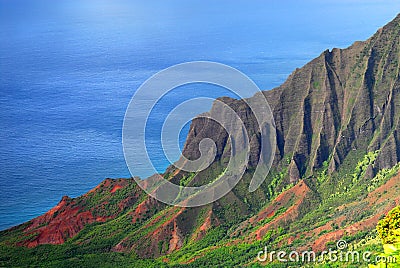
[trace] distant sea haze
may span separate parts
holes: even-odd
[[[352,40],[363,40],[395,16],[400,7],[398,3],[383,3],[336,1],[320,3],[316,1],[301,3],[290,1],[283,3],[258,1],[250,3],[238,1],[234,6],[231,2],[194,1],[189,4],[182,1],[165,1],[157,4],[122,1],[19,1],[0,0],[0,140],[2,152],[0,156],[0,229],[4,229],[38,216],[57,204],[63,195],[76,197],[94,187],[106,177],[130,177],[123,155],[121,143],[121,132],[125,110],[136,89],[154,73],[175,64],[188,61],[205,60],[220,62],[236,68],[248,75],[261,89],[270,89],[281,84],[294,69],[301,66],[328,48],[350,46]],[[162,153],[159,141],[163,119],[180,102],[197,96],[216,97],[233,95],[225,89],[214,86],[196,84],[178,88],[162,99],[149,118],[148,138],[148,152],[160,173],[170,164]],[[189,125],[186,125],[179,138],[180,146],[184,143]],[[151,174],[147,169],[137,176],[145,177]],[[142,159],[137,159],[139,167]]]

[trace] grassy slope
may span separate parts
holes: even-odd
[[[345,186],[336,188],[336,192],[331,193],[325,185],[330,185],[335,178],[326,175],[325,171],[321,169],[319,178],[310,178],[299,183],[305,183],[314,195],[307,195],[307,201],[314,200],[296,208],[297,216],[294,220],[288,220],[288,212],[299,198],[295,196],[286,197],[300,186],[296,185],[280,194],[275,194],[273,199],[259,209],[259,213],[250,216],[256,220],[229,220],[229,212],[235,209],[231,206],[224,206],[224,214],[214,208],[215,213],[222,221],[218,226],[208,229],[204,237],[199,240],[187,239],[181,249],[153,259],[140,259],[133,249],[120,252],[112,252],[118,242],[128,237],[134,241],[152,232],[178,212],[175,207],[149,213],[135,224],[132,223],[133,212],[146,197],[142,197],[131,207],[104,223],[99,222],[88,225],[76,236],[69,239],[63,245],[40,245],[34,248],[17,247],[13,244],[22,240],[21,231],[26,225],[2,232],[0,238],[0,266],[13,267],[34,266],[51,267],[92,266],[105,267],[109,266],[136,267],[186,266],[191,267],[223,265],[230,267],[244,264],[257,266],[256,255],[266,245],[272,249],[305,249],[315,246],[316,241],[321,240],[322,249],[328,246],[333,247],[338,237],[354,244],[369,235],[376,236],[373,232],[375,223],[353,232],[347,231],[356,224],[362,222],[363,226],[376,214],[384,214],[391,207],[393,202],[399,195],[400,175],[395,176],[399,170],[400,164],[389,170],[384,170],[368,183],[364,182],[362,176],[366,166],[371,164],[371,153],[361,158],[351,174],[353,180]],[[105,194],[104,190],[97,195],[91,194],[89,198],[78,198],[79,203],[84,203],[88,208],[92,204],[92,208],[100,214],[105,213],[94,205],[101,199],[106,198],[110,204],[117,204],[132,192],[129,187],[117,194]],[[253,238],[252,234],[261,228],[274,222],[278,224],[269,228],[260,239]],[[272,215],[261,217],[262,212],[278,201],[282,201]],[[197,213],[197,219],[200,223],[204,218],[208,207]],[[368,246],[378,252],[382,249],[378,243]],[[157,225],[152,224],[157,218]]]

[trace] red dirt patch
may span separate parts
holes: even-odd
[[[82,211],[83,208],[76,205],[74,201],[65,195],[58,205],[43,215],[36,218],[31,221],[32,224],[24,230],[26,236],[32,236],[30,239],[23,241],[17,244],[29,247],[34,247],[40,244],[60,244],[64,243],[66,239],[74,236],[87,224],[95,222],[103,222],[108,218],[104,217],[94,217],[90,211]]]
[[[274,200],[272,204],[265,209],[260,212],[255,218],[250,219],[251,223],[255,221],[258,222],[267,218],[272,217],[276,214],[275,213],[279,208],[288,206],[292,202],[294,203],[283,213],[251,234],[250,237],[255,237],[255,239],[260,240],[267,232],[269,230],[278,226],[282,224],[286,224],[296,219],[299,215],[298,209],[304,199],[307,195],[311,191],[304,181],[298,181],[300,182],[287,191],[281,194]]]
[[[113,193],[117,191],[118,190],[123,188],[123,186],[119,185],[115,185],[110,192],[111,193]]]
[[[117,215],[103,216],[95,216],[92,212],[94,208],[90,209],[81,204],[85,204],[85,199],[91,198],[93,194],[96,194],[105,190],[113,192],[124,187],[130,183],[134,183],[128,179],[117,179],[119,180],[106,179],[93,189],[78,199],[74,199],[64,196],[60,202],[54,207],[44,214],[30,221],[28,226],[23,231],[25,235],[25,239],[16,244],[30,247],[34,247],[41,244],[61,244],[65,242],[65,240],[74,236],[88,224],[95,222],[104,222],[109,219],[113,218]],[[121,201],[118,205],[119,211],[121,211],[135,202],[139,195],[135,192],[130,196]],[[104,208],[104,205],[108,203],[108,199],[97,205],[97,208]],[[119,213],[115,210],[115,214]],[[77,200],[80,200],[78,205]]]
[[[316,239],[313,239],[308,246],[311,246],[314,251],[321,251],[326,249],[326,243],[329,242],[338,240],[345,235],[353,235],[360,231],[369,231],[374,229],[380,218],[393,208],[400,204],[399,190],[395,187],[400,184],[400,173],[399,173],[384,184],[368,194],[364,200],[357,201],[337,207],[339,212],[346,208],[360,206],[361,202],[367,202],[368,205],[363,208],[372,208],[380,204],[386,204],[382,207],[378,207],[375,211],[374,215],[368,218],[350,225],[339,230],[335,230],[322,235]],[[347,219],[346,216],[341,216],[310,232],[303,234],[310,239],[314,236],[318,236],[323,230],[332,230],[331,225],[335,223],[340,226],[341,222]]]
[[[213,213],[212,208],[210,208],[210,209],[207,213],[207,215],[202,225],[193,233],[192,238],[193,240],[197,241],[203,238],[206,234],[208,230],[215,226],[219,226],[220,225],[220,221],[215,216]]]

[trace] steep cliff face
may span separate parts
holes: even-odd
[[[329,172],[337,171],[353,149],[362,152],[380,150],[375,170],[392,166],[400,160],[400,138],[399,134],[400,116],[400,83],[399,79],[400,39],[400,19],[398,15],[394,20],[380,30],[372,37],[364,42],[357,42],[346,49],[334,49],[323,52],[319,57],[292,73],[283,85],[270,91],[264,92],[271,106],[276,125],[277,147],[275,167],[287,156],[290,158],[289,175],[292,182],[311,175],[317,169],[323,166],[324,161],[329,162]],[[217,162],[226,151],[228,137],[226,132],[214,122],[204,119],[195,119],[192,124],[183,153],[189,159],[198,159],[198,144],[201,139],[208,137],[217,142]],[[251,166],[256,165],[259,153],[259,144],[256,120],[248,106],[241,100],[221,98],[239,114],[245,124],[251,138]]]
[[[356,42],[348,48],[328,50],[300,69],[296,69],[280,87],[263,92],[272,109],[276,127],[276,153],[271,171],[260,188],[252,193],[248,193],[248,185],[260,154],[260,135],[254,115],[244,101],[224,97],[219,99],[230,106],[242,118],[250,139],[250,158],[247,171],[234,189],[225,196],[211,204],[195,208],[183,208],[167,206],[145,195],[132,179],[106,180],[87,194],[73,199],[65,197],[57,206],[45,214],[24,224],[0,233],[0,253],[14,250],[13,245],[32,247],[39,252],[47,249],[35,246],[42,244],[58,244],[65,251],[101,254],[109,253],[128,254],[143,258],[163,258],[162,263],[203,265],[221,265],[233,249],[240,252],[230,259],[232,265],[251,264],[260,248],[260,241],[281,247],[298,246],[305,249],[311,247],[316,250],[323,250],[326,243],[342,237],[372,230],[380,217],[400,202],[400,77],[400,14],[395,19],[365,42]],[[217,146],[216,158],[210,167],[196,174],[184,172],[169,166],[164,176],[176,184],[187,185],[201,185],[213,180],[223,172],[231,151],[228,133],[214,121],[196,117],[192,122],[182,154],[193,161],[200,156],[199,143],[204,138],[212,138]],[[217,113],[213,106],[209,114]]]

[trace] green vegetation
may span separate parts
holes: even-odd
[[[313,206],[312,210],[299,210],[304,214],[297,220],[286,226],[280,226],[274,230],[268,230],[259,241],[245,242],[232,242],[254,232],[286,212],[294,202],[290,200],[274,212],[274,215],[241,229],[240,233],[235,236],[230,235],[247,216],[243,209],[249,209],[260,210],[261,206],[255,207],[255,197],[251,195],[246,195],[246,202],[233,204],[240,201],[229,200],[229,196],[220,200],[222,209],[212,209],[218,219],[226,219],[220,225],[209,230],[201,240],[187,239],[181,249],[173,252],[164,257],[145,259],[139,258],[134,250],[128,253],[111,251],[122,239],[127,247],[134,244],[147,234],[154,231],[178,212],[180,208],[148,212],[148,216],[136,223],[132,224],[130,212],[135,209],[135,205],[120,216],[105,223],[96,223],[86,226],[79,234],[62,245],[43,245],[30,249],[22,247],[16,247],[9,243],[21,239],[18,229],[2,233],[0,244],[0,266],[6,266],[67,267],[75,266],[88,267],[200,267],[211,267],[220,266],[233,267],[248,263],[252,267],[257,267],[258,263],[254,262],[258,252],[266,245],[272,249],[289,249],[293,247],[300,247],[309,240],[324,235],[371,216],[370,211],[363,208],[364,213],[351,213],[361,209],[362,203],[338,210],[339,204],[348,204],[383,184],[399,171],[400,163],[390,169],[381,170],[370,182],[368,187],[357,182],[339,194],[321,201],[317,196],[310,196],[304,206]],[[392,232],[399,223],[398,219],[399,209],[393,211],[379,223],[378,231],[385,239],[385,243],[392,240],[398,233]],[[362,157],[350,175],[358,174],[358,179],[365,171],[367,166],[373,163],[376,153],[369,153]],[[100,195],[96,200],[107,200],[112,203],[123,200],[129,192],[121,189],[110,195],[104,188],[99,191]],[[197,216],[187,215],[188,220],[194,217],[197,221],[193,230],[199,228],[207,214],[209,207],[205,207],[198,210]],[[349,243],[359,243],[370,233],[360,232],[352,235],[347,234],[342,238]],[[169,243],[169,238],[157,242],[156,250],[163,255],[168,251]],[[287,173],[286,168],[272,174],[275,181],[284,181]],[[236,194],[246,193],[245,182],[240,182],[234,190]],[[324,179],[317,179],[323,184],[327,183],[332,179],[326,172],[322,171],[320,175]],[[309,237],[304,236],[305,233],[312,233],[314,229],[325,226],[328,228]],[[337,223],[331,220],[346,215],[347,222]],[[95,205],[93,201],[78,199],[82,203]],[[285,241],[290,237],[296,237],[289,246]],[[271,263],[266,267],[281,267],[279,263]],[[139,245],[138,250],[143,250],[148,246],[145,244]],[[251,174],[246,174],[244,180],[248,182],[251,178]],[[378,252],[383,248],[373,245],[373,249]],[[293,186],[289,184],[280,193]],[[327,169],[328,161],[323,166],[323,170]],[[273,195],[277,197],[278,192],[274,191]],[[158,218],[156,223],[148,224]],[[137,190],[128,188],[132,193]],[[372,245],[362,244],[365,248]],[[143,200],[139,198],[137,202]]]
[[[39,246],[33,249],[28,249],[21,247],[12,247],[2,245],[0,248],[0,267],[55,267],[59,268],[66,267],[124,267],[167,267],[167,265],[158,260],[146,260],[140,259],[128,254],[109,252],[97,253],[83,252],[76,247],[72,247],[68,245],[52,246]]]
[[[400,243],[400,206],[397,206],[388,213],[386,217],[378,222],[377,229],[378,233],[384,244],[391,244]]]
[[[370,192],[382,185],[389,179],[395,175],[400,171],[400,162],[391,168],[385,169],[380,170],[377,174],[370,182],[367,189]]]
[[[328,160],[327,160],[323,162],[323,166],[321,171],[319,171],[317,178],[318,183],[320,183],[320,184],[326,181],[327,179],[327,173],[329,164]]]
[[[320,89],[320,83],[318,81],[314,81],[313,84],[313,88],[316,89]]]
[[[190,182],[195,176],[197,174],[194,172],[192,172],[182,178],[180,181],[180,185],[183,186],[187,186]]]
[[[378,222],[377,229],[378,234],[383,244],[384,253],[379,256],[385,261],[379,263],[375,263],[375,265],[370,265],[371,268],[390,267],[396,268],[400,267],[400,206],[397,206],[388,213],[383,219]]]
[[[357,182],[364,176],[367,169],[370,165],[373,165],[379,153],[379,150],[378,150],[374,152],[368,152],[361,161],[357,163],[354,173],[352,175],[352,182],[355,183]]]

